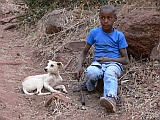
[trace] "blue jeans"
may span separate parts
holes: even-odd
[[[86,83],[86,88],[87,86],[88,91],[90,91],[94,90],[95,85],[98,80],[103,79],[104,84],[104,88],[103,95],[105,97],[108,95],[112,95],[116,97],[117,97],[118,81],[118,76],[119,78],[122,72],[122,69],[121,64],[113,62],[110,63],[102,63],[98,65],[96,64],[91,64],[85,71],[85,75],[84,79]]]

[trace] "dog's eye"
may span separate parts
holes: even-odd
[[[53,63],[52,65],[51,63],[51,67],[54,67]]]
[[[61,63],[57,63],[57,65],[61,65]]]

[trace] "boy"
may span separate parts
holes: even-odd
[[[129,61],[126,48],[128,45],[125,38],[124,34],[112,27],[114,23],[117,19],[116,13],[116,9],[111,5],[105,5],[100,8],[100,10],[99,17],[101,25],[100,27],[92,29],[89,34],[87,40],[86,38],[86,43],[85,47],[81,53],[79,59],[77,71],[77,77],[79,77],[80,73],[82,70],[82,65],[91,46],[94,45],[94,59],[90,66],[85,70],[85,76],[84,78],[85,82],[81,85],[82,89],[86,89],[89,91],[93,91],[96,83],[98,80],[103,79],[104,85],[103,97],[100,98],[100,104],[104,107],[109,111],[114,112],[116,112],[117,91],[118,85],[118,78],[121,74],[122,70],[122,64],[124,65],[129,63]]]

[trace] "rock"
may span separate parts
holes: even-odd
[[[160,61],[160,41],[159,44],[156,45],[153,49],[151,53],[150,58],[152,60],[156,60]]]
[[[61,61],[64,65],[66,65],[63,69],[67,70],[67,68],[70,69],[73,67],[74,69],[76,65],[77,67],[77,62],[75,62],[77,58],[77,61],[79,56],[79,55],[81,51],[82,51],[85,46],[86,42],[84,41],[79,41],[77,42],[69,42],[64,45],[55,51],[56,53],[55,60]]]
[[[129,54],[136,58],[147,58],[150,56],[152,49],[159,43],[160,35],[159,37],[160,29],[160,13],[155,11],[140,10],[136,10],[128,14],[126,18],[124,18],[120,24],[120,27],[116,29],[118,29],[124,33],[126,37],[128,44],[129,44],[128,51]]]
[[[56,10],[52,11],[52,12],[48,14],[48,19],[46,25],[47,23],[46,30],[47,35],[48,34],[52,34],[57,33],[61,31],[63,27],[63,22],[64,22],[62,18],[63,18],[62,14],[63,16],[62,12],[63,14],[63,10]]]
[[[0,116],[0,120],[11,120],[5,117],[1,116]]]
[[[78,52],[83,50],[85,46],[86,42],[84,41],[79,41],[75,42],[71,42],[67,43],[64,45],[64,49],[71,50],[75,52]]]
[[[11,23],[13,24],[6,25],[4,28],[4,30],[7,30],[15,28],[19,26],[21,24],[19,23]]]
[[[51,93],[53,94],[49,96],[48,99],[45,104],[45,107],[48,107],[51,103],[53,99],[54,98],[60,100],[61,100],[66,103],[68,103],[70,98],[62,94],[56,93]]]

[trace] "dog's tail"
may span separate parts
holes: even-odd
[[[37,93],[29,93],[23,86],[23,92],[28,95],[35,95]]]
[[[48,92],[44,93],[39,93],[36,95],[48,95],[53,94],[51,92]]]

